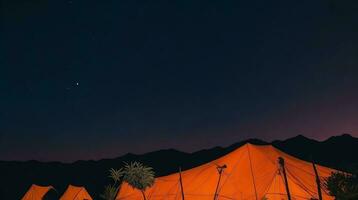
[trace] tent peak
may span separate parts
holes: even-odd
[[[45,186],[41,185],[33,184],[30,186],[39,187],[49,187],[54,188],[50,185]]]
[[[60,200],[82,200],[86,199],[87,200],[92,200],[92,198],[89,194],[85,188],[85,187],[78,186],[74,186],[70,184],[69,184],[65,192],[61,197]]]
[[[53,189],[54,191],[54,187],[50,185],[45,186],[34,184],[33,183],[30,187],[31,190],[31,188],[34,189],[45,189],[43,190],[47,189],[48,190]]]
[[[254,143],[250,141],[248,141],[242,146],[260,147],[271,147],[276,148],[270,144],[260,144]]]
[[[34,184],[32,184],[28,191],[25,194],[22,198],[21,200],[26,200],[41,199],[50,191],[48,190],[55,189],[51,186],[41,186]]]

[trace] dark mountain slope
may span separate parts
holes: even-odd
[[[320,142],[307,138],[301,135],[288,139],[284,141],[276,141],[272,142],[272,145],[285,152],[301,159],[309,161],[313,159],[318,163],[322,165],[327,166],[341,170],[350,171],[357,166],[358,162],[358,138],[353,137],[347,134],[344,134],[340,136],[334,136],[324,141]]]

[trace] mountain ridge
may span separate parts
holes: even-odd
[[[3,162],[12,162],[23,163],[28,162],[49,163],[50,163],[73,164],[79,162],[88,162],[92,161],[97,162],[105,160],[111,160],[120,158],[128,156],[141,156],[153,153],[164,151],[174,151],[187,154],[192,154],[197,153],[203,151],[209,151],[214,149],[217,148],[223,149],[224,148],[229,148],[241,146],[242,143],[247,143],[247,142],[255,144],[263,145],[264,144],[274,144],[280,142],[286,142],[291,140],[294,139],[294,140],[303,138],[310,141],[318,142],[325,142],[335,138],[347,137],[357,139],[357,138],[347,133],[343,133],[343,134],[335,136],[331,136],[324,140],[320,141],[307,137],[301,134],[300,134],[296,136],[285,139],[279,140],[274,140],[270,142],[267,142],[263,140],[255,138],[246,139],[232,144],[225,147],[221,146],[216,146],[199,150],[192,152],[192,153],[172,148],[165,148],[157,150],[155,150],[143,153],[135,153],[129,152],[122,155],[110,158],[90,159],[81,159],[70,162],[65,162],[53,160],[49,161],[42,161],[34,159],[20,161],[16,160],[1,160],[0,158],[0,163]]]

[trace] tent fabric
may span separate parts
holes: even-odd
[[[79,187],[71,185],[69,185],[65,192],[61,197],[60,200],[92,200],[92,198],[84,187]]]
[[[217,196],[216,200],[287,200],[287,195],[282,167],[278,164],[278,158],[281,157],[285,160],[285,169],[287,176],[287,180],[292,200],[318,199],[317,185],[314,171],[312,163],[301,160],[287,154],[277,149],[270,145],[258,145],[246,144],[232,152],[218,159],[203,165],[181,172],[182,181],[181,181],[183,189],[181,189],[180,178],[180,174],[178,173],[156,178],[153,186],[145,191],[147,200],[214,200],[215,192],[217,187]],[[121,189],[117,195],[116,200],[142,200],[143,198],[140,192],[124,182]],[[317,170],[321,183],[336,170],[318,165],[316,165]],[[324,200],[334,200],[322,186],[322,195]],[[218,166],[226,165],[222,172],[219,185],[218,183],[219,177]],[[182,199],[182,191],[185,195]]]
[[[21,200],[42,200],[43,198],[50,189],[55,189],[51,186],[41,186],[33,184],[32,184],[28,191],[25,194],[22,198]]]

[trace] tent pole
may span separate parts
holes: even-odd
[[[284,176],[286,191],[288,199],[289,200],[291,200],[291,196],[290,194],[289,187],[288,183],[287,178],[285,167],[285,162],[283,158],[281,156],[280,158],[279,156],[278,161],[282,169],[283,174]]]
[[[312,158],[312,163],[315,175],[317,187],[318,194],[319,200],[323,200],[322,198],[321,185],[320,180],[316,167],[314,160]]]
[[[217,200],[218,195],[218,191],[220,183],[223,170],[228,166],[224,165],[222,166],[217,166],[218,174],[219,172],[219,177],[216,188],[214,196],[214,200]]]
[[[179,178],[181,190],[182,198],[182,200],[185,200],[184,191],[182,182],[181,167],[179,167]]]

